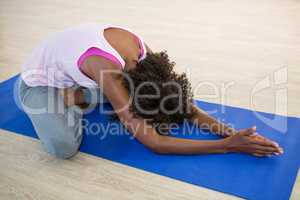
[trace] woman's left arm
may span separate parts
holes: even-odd
[[[211,116],[207,113],[193,104],[192,106],[193,112],[196,114],[190,120],[191,122],[201,128],[210,130],[212,132],[219,135],[226,137],[230,136],[238,132],[233,128],[223,123],[218,121],[218,120]]]

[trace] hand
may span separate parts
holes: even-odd
[[[226,137],[227,137],[237,134],[237,132],[234,128],[230,127],[226,127],[226,130],[222,132],[224,133],[220,134],[221,136]]]
[[[226,149],[230,152],[234,152],[247,153],[252,154],[252,155],[261,157],[262,156],[278,155],[283,153],[283,150],[277,143],[270,140],[256,133],[256,127],[252,127],[244,130],[238,131],[238,133],[229,137],[225,138],[226,142]]]

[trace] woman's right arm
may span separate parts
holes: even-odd
[[[159,135],[153,127],[146,123],[146,120],[139,118],[133,116],[129,109],[129,97],[128,92],[122,83],[122,79],[116,75],[118,71],[120,76],[120,71],[119,67],[104,59],[94,56],[96,57],[89,57],[86,61],[82,68],[83,72],[86,74],[98,83],[100,88],[111,103],[120,120],[125,126],[134,136],[136,139],[156,153],[171,154],[195,154],[218,153],[223,153],[231,151],[233,152],[258,153],[262,155],[273,154],[271,153],[280,152],[270,144],[266,142],[262,142],[251,139],[250,135],[255,131],[249,129],[242,132],[233,138],[229,137],[224,139],[208,141],[202,140],[192,140]]]

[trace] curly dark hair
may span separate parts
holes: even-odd
[[[167,52],[163,51],[164,52],[152,53],[148,53],[145,59],[138,63],[136,68],[123,72],[129,76],[123,80],[124,85],[128,90],[132,100],[130,107],[130,111],[134,114],[135,117],[140,117],[148,120],[147,122],[155,126],[161,134],[162,132],[159,128],[161,124],[168,125],[172,123],[181,123],[186,119],[192,118],[194,114],[190,108],[193,96],[191,90],[191,85],[185,73],[177,74],[174,70],[175,62],[170,61]]]

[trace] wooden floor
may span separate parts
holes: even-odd
[[[189,74],[197,98],[213,102],[292,116],[300,116],[300,15],[300,1],[252,0],[235,1],[231,0],[211,1],[175,1],[142,1],[138,0],[128,1],[112,0],[108,1],[34,0],[23,1],[19,0],[1,0],[0,5],[0,82],[19,72],[21,64],[34,46],[50,33],[68,27],[87,22],[111,23],[128,26],[143,37],[153,50],[167,50],[177,64],[176,68]],[[188,184],[81,153],[71,160],[63,161],[55,159],[43,152],[37,140],[13,134],[0,129],[0,199],[239,199],[232,196]],[[277,86],[274,82],[280,68],[283,72],[287,69],[287,82]],[[264,80],[269,78],[272,86],[261,89],[254,94],[253,90]],[[299,176],[291,199],[300,199],[300,182]],[[287,103],[274,94],[281,89],[287,89]]]

